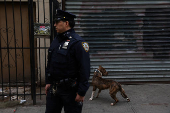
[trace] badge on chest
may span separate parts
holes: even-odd
[[[62,48],[65,49],[69,48],[68,47],[68,43],[69,45],[70,40],[68,40],[63,44]]]

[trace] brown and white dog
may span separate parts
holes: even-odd
[[[122,97],[126,98],[129,103],[130,100],[125,93],[125,92],[120,83],[116,82],[117,81],[103,79],[102,76],[107,76],[108,74],[108,72],[101,66],[99,66],[99,68],[95,70],[92,80],[93,89],[91,97],[89,100],[93,100],[94,94],[97,88],[99,89],[98,93],[96,97],[97,99],[99,95],[99,94],[101,91],[102,90],[110,88],[109,89],[110,93],[109,91],[110,96],[116,101],[113,103],[111,103],[111,105],[115,105],[118,101],[117,97],[116,96],[117,92],[120,91],[122,96]]]

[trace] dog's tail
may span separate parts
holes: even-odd
[[[131,101],[130,100],[125,93],[125,92],[120,83],[118,83],[119,88],[122,96],[123,97],[127,99],[127,101]]]

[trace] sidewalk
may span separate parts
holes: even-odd
[[[100,93],[99,98],[94,98],[94,100],[90,101],[89,100],[92,90],[92,85],[89,89],[86,95],[86,96],[82,113],[170,113],[170,84],[147,84],[143,85],[122,85],[127,95],[131,101],[132,102],[126,102],[126,100],[122,97],[121,97],[120,93],[117,93],[117,97],[119,100],[119,102],[114,106],[110,106],[110,103],[114,102],[110,96],[109,94],[109,90],[104,90]],[[33,106],[33,105],[21,106],[11,107],[13,108],[0,109],[0,113],[14,113],[14,110],[16,110],[15,113],[45,113],[45,97],[42,97],[44,98],[40,101],[39,102],[37,98],[37,105]],[[97,93],[98,92],[94,93],[97,94]]]

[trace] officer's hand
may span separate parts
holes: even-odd
[[[52,84],[46,84],[45,88],[46,94],[47,95],[49,89],[51,85]]]
[[[78,94],[77,95],[75,101],[79,102],[83,102],[84,101],[84,97],[83,97]]]

